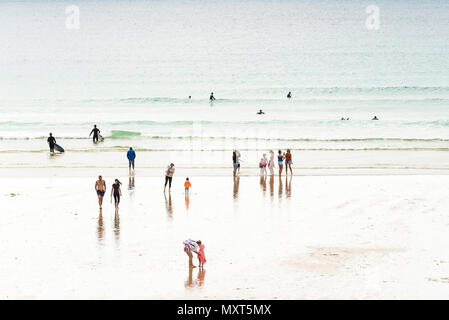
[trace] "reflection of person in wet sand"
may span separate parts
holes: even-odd
[[[120,234],[120,219],[119,215],[118,210],[115,212],[114,223],[114,231],[115,237],[117,240]]]
[[[103,221],[102,212],[101,209],[98,218],[98,226],[97,231],[98,239],[101,241],[103,239],[104,235],[104,226]]]
[[[283,177],[279,176],[279,185],[278,194],[280,199],[283,193],[283,187],[282,178]]]
[[[200,287],[204,285],[206,270],[203,268],[198,268],[198,271],[196,283],[193,282],[193,268],[189,268],[189,272],[187,281],[185,283],[185,287],[188,288],[192,288],[196,286]]]
[[[286,196],[289,197],[291,196],[291,188],[292,176],[289,177],[291,178],[286,177]]]
[[[264,192],[265,190],[266,192],[266,175],[261,175],[260,178],[260,184]]]
[[[269,186],[270,184],[270,195],[273,196],[274,194],[274,176],[272,175],[270,175]]]
[[[191,239],[188,239],[183,242],[184,246],[184,252],[188,255],[189,259],[189,268],[193,268],[197,267],[193,264],[193,256],[192,252],[198,254],[199,246],[196,241],[195,241]]]
[[[135,187],[135,180],[134,175],[130,175],[129,178],[129,183],[128,188],[129,190],[133,190]]]
[[[98,179],[95,184],[95,189],[98,197],[98,201],[100,209],[102,209],[103,198],[105,194],[106,189],[106,185],[105,180],[103,180],[101,175],[97,177],[99,178]]]

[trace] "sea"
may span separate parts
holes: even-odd
[[[90,167],[116,164],[101,159],[119,159],[130,146],[148,159],[157,154],[156,160],[139,165],[165,166],[168,161],[176,161],[185,166],[232,167],[232,150],[239,149],[247,167],[256,167],[263,152],[291,149],[295,168],[357,168],[434,169],[449,170],[449,2],[438,0],[407,1],[301,0],[198,1],[190,0],[155,1],[134,0],[68,1],[1,1],[0,8],[0,168],[54,166]],[[63,157],[50,158],[46,140],[50,131],[65,150]],[[89,134],[95,123],[106,140],[93,144]],[[216,100],[208,100],[212,91]]]

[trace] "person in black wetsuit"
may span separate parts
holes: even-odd
[[[117,179],[115,179],[115,181],[113,185],[112,184],[111,194],[111,198],[114,197],[115,205],[115,209],[118,210],[118,207],[120,202],[120,198],[122,194],[121,191],[121,187],[120,189],[121,182]]]
[[[47,140],[48,144],[49,144],[50,152],[54,153],[54,147],[56,143],[56,141],[54,137],[53,138],[52,133],[49,133],[49,136]]]
[[[290,92],[288,92],[287,97],[288,98],[290,99],[292,97],[292,93]]]
[[[216,100],[214,96],[213,92],[211,92],[210,99],[210,101]]]
[[[261,108],[258,113],[257,111],[258,116],[259,115],[261,115],[265,114],[262,110]]]
[[[94,127],[89,135],[89,137],[93,134],[93,141],[94,143],[98,142],[99,138],[99,135],[100,131],[95,124]]]

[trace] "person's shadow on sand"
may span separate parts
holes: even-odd
[[[164,193],[166,209],[168,215],[171,219],[173,216],[173,211],[171,195],[169,192],[168,198],[167,200],[167,195]]]
[[[233,197],[235,201],[238,197],[240,177],[239,176],[235,176],[237,177],[234,177],[233,188]]]

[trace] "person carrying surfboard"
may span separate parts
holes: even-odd
[[[100,131],[95,124],[94,127],[90,133],[89,136],[89,138],[92,134],[93,132],[93,142],[95,143],[99,141],[99,137]]]
[[[54,153],[54,149],[56,142],[55,138],[52,135],[52,133],[49,133],[49,137],[48,137],[47,141],[49,145],[50,151],[52,153]]]

